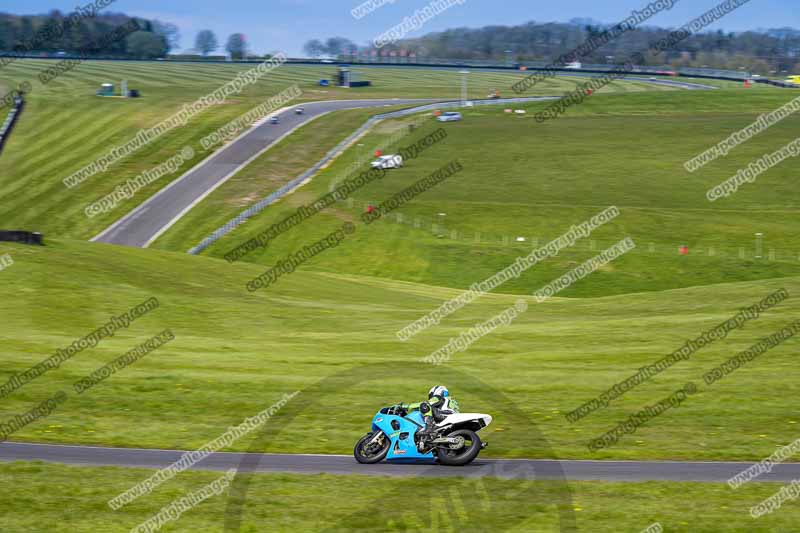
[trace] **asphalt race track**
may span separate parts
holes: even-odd
[[[340,110],[444,101],[440,99],[369,99],[312,102],[301,104],[305,111],[304,115],[296,115],[291,108],[280,113],[280,124],[263,123],[253,128],[206,159],[144,202],[135,209],[93,238],[92,241],[137,247],[147,247],[176,222],[187,212],[215,189],[282,138],[309,121],[329,112]],[[710,86],[669,80],[649,79],[636,76],[628,76],[621,79],[669,86],[689,90],[706,90],[715,88]],[[566,76],[597,77],[592,75],[567,72]],[[309,166],[316,162],[310,161]]]
[[[647,481],[673,481],[724,482],[749,467],[753,463],[727,462],[636,461],[568,461],[515,459],[507,460],[478,459],[467,467],[450,467],[427,464],[388,464],[364,465],[357,463],[352,456],[327,455],[214,453],[192,468],[200,470],[227,470],[242,465],[241,472],[348,475],[353,474],[386,476],[473,477],[495,477],[509,479],[555,479],[626,482]],[[35,444],[7,442],[0,444],[0,461],[40,461],[83,466],[108,466],[159,469],[168,466],[181,458],[183,451]],[[771,473],[762,474],[753,481],[788,482],[800,478],[800,463],[775,464]]]
[[[137,208],[95,237],[92,241],[139,247],[146,247],[190,209],[252,160],[294,130],[313,119],[332,111],[416,103],[435,102],[436,99],[411,100],[397,99],[325,101],[300,104],[304,109],[304,115],[296,115],[292,109],[280,112],[280,124],[263,123],[231,142],[143,203]],[[310,166],[316,161],[309,161]]]

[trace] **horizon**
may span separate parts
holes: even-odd
[[[429,4],[431,0],[382,0],[388,3],[357,20],[351,13],[363,0],[331,0],[323,4],[312,0],[276,0],[260,3],[253,0],[234,0],[224,17],[220,17],[216,4],[206,0],[198,0],[192,14],[188,15],[153,0],[116,0],[103,11],[110,13],[120,13],[174,24],[181,30],[180,46],[171,52],[179,53],[193,48],[196,35],[201,30],[210,29],[216,34],[222,48],[227,37],[234,33],[242,33],[246,36],[252,53],[259,54],[282,51],[291,56],[303,56],[303,45],[310,39],[324,39],[335,36],[344,37],[362,46]],[[520,0],[506,0],[500,10],[477,0],[452,0],[453,6],[406,35],[410,38],[454,28],[479,28],[487,26],[514,26],[530,23],[569,23],[576,19],[590,20],[595,24],[614,24],[628,17],[633,10],[641,10],[651,2],[638,0],[617,0],[603,5],[587,0],[574,0],[565,6],[549,3],[534,8]],[[800,16],[788,0],[751,0],[721,21],[710,25],[705,31],[742,32],[800,28]],[[674,7],[655,16],[642,26],[671,28],[680,26],[718,4],[719,0],[686,1],[676,0]],[[90,1],[7,0],[2,12],[18,15],[46,14],[55,9],[68,13]],[[781,20],[781,26],[772,25],[773,20]],[[271,21],[270,27],[259,21]]]

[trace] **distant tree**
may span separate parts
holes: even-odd
[[[149,20],[145,20],[140,26],[142,29],[142,31],[150,32],[152,33],[155,31],[153,22]]]
[[[5,50],[7,51],[12,49],[17,39],[17,33],[16,28],[9,18],[1,17],[0,20],[0,50]]]
[[[341,37],[331,37],[326,40],[322,47],[324,53],[334,57],[345,54],[357,54],[358,46],[353,42],[348,39]]]
[[[167,51],[179,48],[181,38],[179,28],[174,24],[157,21],[153,21],[153,29],[154,33],[164,38],[164,40],[167,45],[168,49]]]
[[[24,16],[21,20],[20,24],[19,35],[20,40],[24,42],[32,42],[35,34],[32,17]]]
[[[212,30],[202,30],[197,34],[195,42],[195,48],[202,53],[203,56],[208,56],[211,52],[215,51],[220,47],[216,36]]]
[[[51,10],[43,24],[37,27],[37,33],[41,35],[50,35],[49,39],[43,40],[40,47],[49,51],[58,50],[64,47],[64,43],[66,40],[64,33],[64,19],[62,13],[58,10]],[[46,30],[49,34],[44,33]]]
[[[128,36],[126,40],[127,50],[130,55],[137,58],[148,59],[162,57],[168,53],[169,48],[164,37],[156,34],[143,31],[137,31]]]
[[[236,33],[229,36],[226,46],[226,51],[231,55],[231,59],[236,60],[245,58],[247,53],[247,46],[246,37],[240,33]]]
[[[351,55],[356,55],[358,52],[358,46],[353,42],[347,39],[344,39],[343,46],[343,53]]]
[[[317,39],[313,39],[306,42],[303,49],[305,53],[314,58],[318,57],[326,53],[326,47],[321,41]]]
[[[340,55],[344,53],[347,45],[349,41],[347,39],[340,37],[331,37],[326,40],[325,45],[325,52],[330,55],[335,57]]]
[[[93,43],[92,35],[88,26],[83,21],[79,21],[74,27],[72,27],[68,39],[62,48],[66,48],[72,50],[88,51]]]

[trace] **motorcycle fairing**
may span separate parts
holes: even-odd
[[[418,410],[410,413],[405,417],[377,413],[373,420],[372,425],[373,432],[379,430],[390,438],[390,449],[386,461],[433,460],[434,456],[432,452],[423,454],[418,451],[415,441],[416,432],[424,427],[424,421],[422,415]],[[401,435],[407,437],[401,439]]]

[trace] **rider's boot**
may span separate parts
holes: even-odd
[[[423,418],[425,422],[425,427],[418,433],[421,439],[424,440],[432,439],[435,435],[434,429],[435,427],[435,422],[432,416],[427,416]]]

